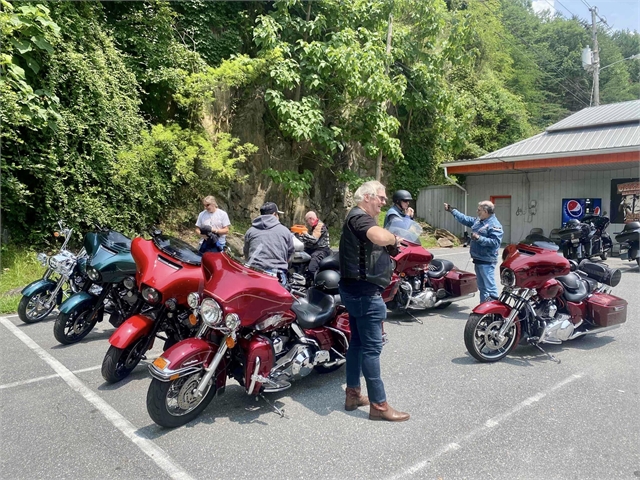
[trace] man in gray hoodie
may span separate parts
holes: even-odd
[[[288,260],[294,252],[293,234],[279,222],[279,215],[285,213],[279,210],[275,203],[267,202],[260,209],[260,216],[254,219],[251,228],[245,233],[244,254],[249,266],[256,267],[278,275],[286,280],[286,273],[288,269]]]

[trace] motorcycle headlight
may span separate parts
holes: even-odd
[[[44,253],[38,253],[37,258],[38,262],[44,267],[47,267],[49,259],[49,257]]]
[[[155,289],[151,287],[145,286],[142,290],[141,292],[143,297],[147,303],[151,304],[155,304],[159,302],[161,298],[161,296],[159,292]]]
[[[225,316],[225,326],[232,331],[237,329],[237,328],[240,324],[240,319],[238,315],[234,313],[232,313]]]
[[[200,301],[200,299],[198,293],[194,292],[188,294],[187,298],[187,302],[190,308],[195,309],[199,305]]]
[[[134,289],[136,285],[135,278],[133,277],[128,277],[123,280],[123,284],[127,290],[132,290]]]
[[[511,287],[515,286],[516,280],[514,271],[508,268],[505,268],[501,273],[501,284],[507,287]]]
[[[200,310],[204,323],[211,327],[218,326],[222,321],[222,310],[218,303],[211,298],[205,298],[202,302]]]
[[[101,274],[100,273],[96,268],[92,267],[87,267],[86,272],[87,275],[91,281],[95,282],[99,282],[101,278]]]
[[[55,270],[58,266],[58,260],[53,256],[48,259],[49,267]]]

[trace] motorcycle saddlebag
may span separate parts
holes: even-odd
[[[467,295],[478,291],[476,275],[472,273],[459,270],[455,268],[446,274],[445,279],[446,290],[450,292],[453,297],[457,297]]]
[[[626,322],[627,308],[627,303],[625,300],[615,296],[601,293],[593,295],[587,299],[588,314],[590,319],[597,325],[601,327],[606,327],[614,325],[621,324]]]

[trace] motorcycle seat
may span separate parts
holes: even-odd
[[[586,298],[592,292],[592,287],[590,283],[579,275],[571,271],[568,275],[556,277],[556,279],[564,286],[564,292],[563,294],[566,300],[573,302],[579,302]]]
[[[430,278],[440,278],[450,271],[454,268],[453,262],[446,260],[433,259],[428,266],[427,275]]]
[[[304,329],[310,329],[320,327],[324,325],[334,317],[336,309],[336,303],[333,295],[326,294],[314,288],[310,288],[307,293],[307,298],[300,298],[293,304],[291,308],[297,316],[297,323]]]
[[[324,258],[319,262],[318,267],[318,271],[331,270],[340,271],[339,264],[339,253],[332,253],[332,254]]]

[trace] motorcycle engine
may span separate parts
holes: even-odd
[[[546,301],[542,301],[537,304],[535,308],[536,315],[545,320],[554,318],[557,312],[557,307],[552,299]]]
[[[422,309],[433,308],[437,300],[437,296],[435,291],[431,288],[426,288],[421,291],[417,291],[413,290],[408,282],[402,282],[399,288],[406,292],[412,292],[409,303],[408,308],[417,309]]]
[[[300,344],[294,344],[294,346],[278,359],[276,365],[272,371],[272,375],[275,374],[279,376],[283,374],[293,380],[307,376],[313,369],[313,350],[308,346]]]
[[[536,315],[540,318],[543,329],[539,337],[541,343],[559,344],[569,339],[574,331],[575,327],[569,315],[561,313],[557,313],[557,307],[553,300],[540,301],[535,308]]]

